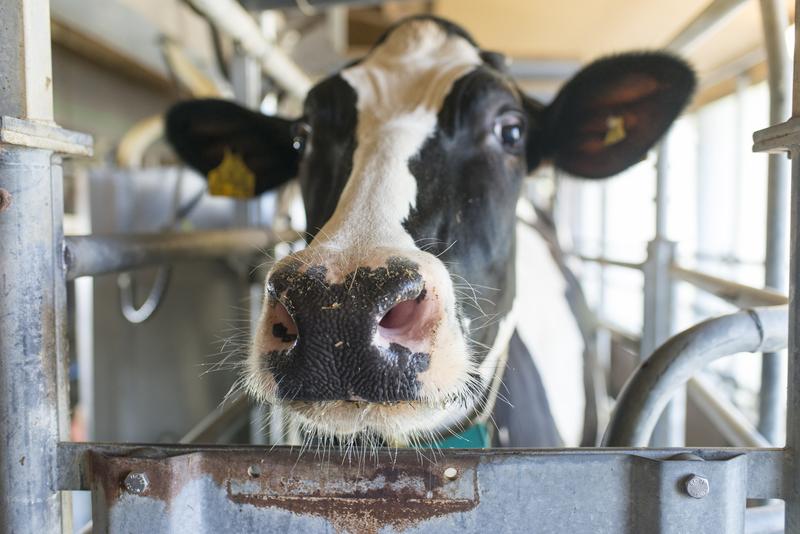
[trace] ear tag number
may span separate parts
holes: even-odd
[[[255,176],[242,159],[240,155],[234,153],[226,148],[224,154],[222,162],[208,173],[208,182],[209,192],[211,195],[224,196],[243,199],[252,198],[255,193]]]
[[[620,116],[609,116],[607,120],[607,132],[604,141],[604,145],[608,146],[616,144],[620,142],[626,138],[626,134],[624,122],[624,117]]]

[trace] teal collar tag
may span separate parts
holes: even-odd
[[[454,449],[477,448],[475,449],[485,448],[489,448],[491,444],[488,429],[486,423],[476,423],[468,428],[464,431],[428,445],[427,448]]]

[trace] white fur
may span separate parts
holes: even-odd
[[[547,243],[537,232],[520,223],[517,229],[517,297],[519,308],[524,311],[517,326],[521,339],[530,350],[545,387],[552,414],[562,438],[567,446],[578,446],[582,434],[585,399],[583,380],[583,339],[565,296],[566,282],[558,266],[552,258]],[[525,212],[526,219],[535,219],[535,213],[531,210]],[[521,208],[525,201],[520,201]]]

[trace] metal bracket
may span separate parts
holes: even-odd
[[[800,146],[800,117],[794,117],[783,123],[779,124],[754,132],[753,137],[754,142],[753,147],[753,152],[783,153],[791,151],[792,147],[796,147]]]
[[[61,128],[54,124],[49,124],[21,119],[2,115],[0,119],[0,143],[14,146],[50,150],[63,155],[84,156],[91,157],[93,153],[93,139],[91,135]]]

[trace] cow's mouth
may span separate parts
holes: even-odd
[[[463,423],[454,412],[454,408],[464,409],[463,402],[435,402],[424,400],[403,402],[384,402],[378,403],[354,401],[287,401],[283,403],[302,435],[308,439],[331,443],[366,443],[396,446],[425,445],[438,442],[450,435],[446,428]]]

